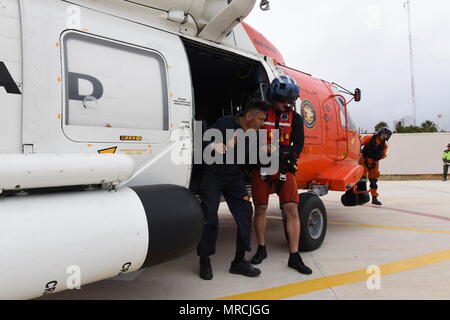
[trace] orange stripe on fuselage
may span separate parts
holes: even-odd
[[[284,65],[285,63],[284,59],[279,50],[266,38],[259,32],[247,24],[242,21],[242,25],[247,33],[250,39],[259,53],[266,56],[273,58],[277,62]]]

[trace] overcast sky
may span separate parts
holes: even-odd
[[[349,110],[356,123],[364,130],[371,130],[380,121],[385,121],[392,127],[392,121],[413,114],[411,92],[407,10],[404,7],[405,0],[270,0],[271,10],[265,13],[256,7],[246,21],[269,39],[282,53],[287,65],[306,72],[324,80],[333,81],[351,90],[357,87],[362,88],[363,100],[358,103],[351,102]],[[432,120],[445,130],[450,130],[450,0],[411,0],[411,17],[413,41],[415,80],[418,124],[425,120]],[[440,113],[442,118],[438,119]]]

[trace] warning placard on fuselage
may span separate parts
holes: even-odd
[[[174,105],[185,106],[190,107],[192,105],[191,101],[188,100],[184,98],[178,98],[173,100]]]

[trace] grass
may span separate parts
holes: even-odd
[[[417,174],[413,175],[381,175],[379,179],[381,181],[401,181],[420,180],[442,180],[442,174],[425,174],[423,175]]]

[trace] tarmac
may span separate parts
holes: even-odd
[[[216,254],[212,259],[214,279],[210,281],[201,280],[198,276],[198,259],[194,252],[175,260],[138,272],[84,286],[79,290],[66,291],[41,298],[46,300],[65,299],[120,299],[181,300],[246,299],[343,300],[438,299],[450,299],[450,181],[380,181],[379,185],[380,201],[384,204],[380,207],[369,204],[356,207],[344,207],[340,202],[341,192],[331,192],[323,198],[328,214],[328,226],[326,238],[321,247],[313,252],[302,253],[303,260],[313,271],[313,275],[305,276],[287,267],[288,253],[276,195],[271,197],[268,215],[267,243],[268,257],[259,267],[263,272],[258,278],[247,278],[243,276],[230,274],[228,270],[234,254],[236,228],[235,223],[225,203],[220,206],[220,228]],[[257,246],[253,233],[253,252],[246,255],[250,259]]]

